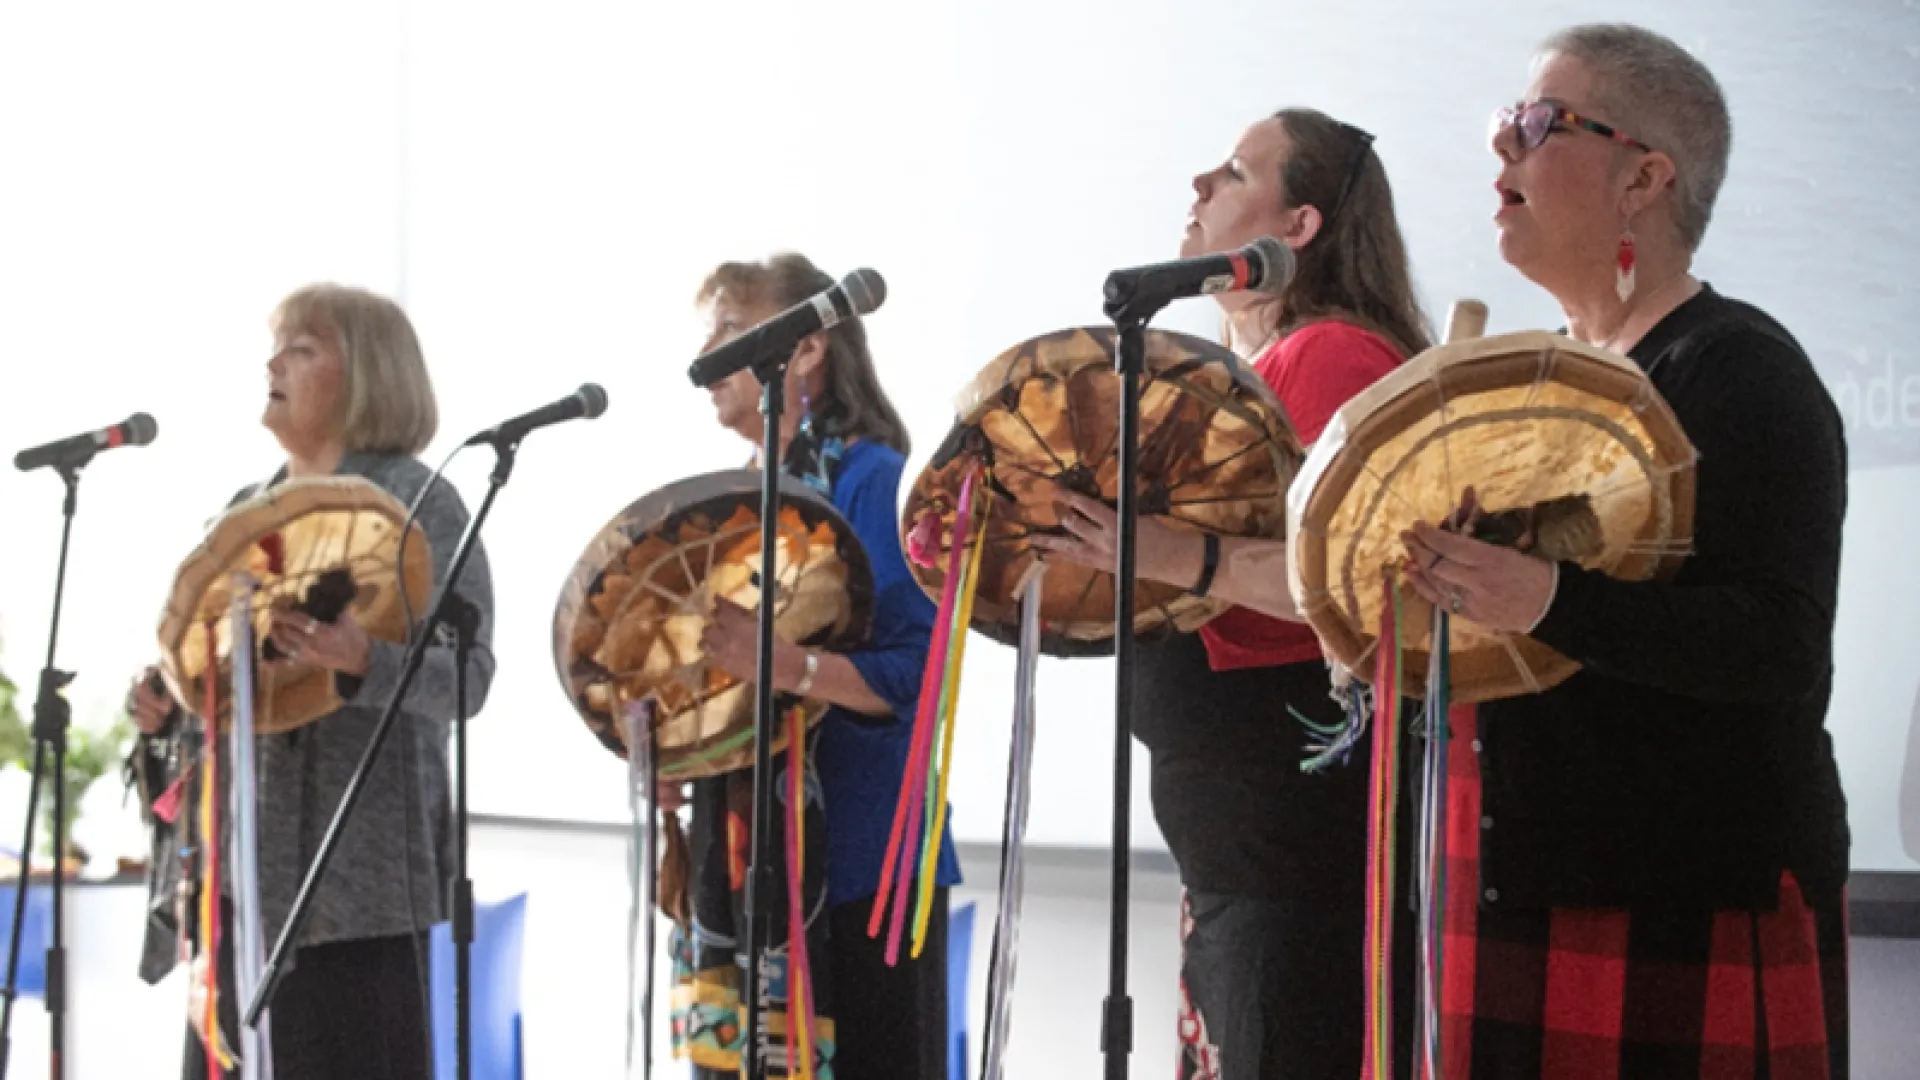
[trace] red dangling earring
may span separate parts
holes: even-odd
[[[1619,241],[1616,260],[1617,270],[1616,291],[1623,304],[1631,297],[1635,288],[1635,269],[1636,257],[1634,237],[1629,227],[1623,233]]]

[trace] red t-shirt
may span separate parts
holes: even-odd
[[[1329,321],[1307,325],[1276,342],[1253,361],[1253,368],[1275,392],[1303,443],[1311,446],[1339,408],[1403,362],[1401,354],[1383,337],[1349,323]],[[1310,625],[1277,619],[1246,608],[1233,607],[1200,629],[1213,671],[1298,663],[1322,657],[1322,650]]]

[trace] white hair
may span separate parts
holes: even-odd
[[[1689,250],[1698,249],[1726,174],[1731,147],[1731,122],[1723,92],[1707,67],[1671,39],[1644,28],[1627,24],[1588,24],[1561,30],[1542,43],[1536,55],[1536,65],[1557,54],[1579,59],[1594,80],[1594,106],[1624,133],[1669,156],[1675,167],[1673,222],[1680,238]]]

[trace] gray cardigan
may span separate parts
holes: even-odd
[[[446,918],[444,893],[453,872],[453,830],[449,766],[449,729],[456,712],[455,656],[450,646],[438,641],[428,650],[319,886],[300,946],[404,934],[425,929]],[[339,678],[344,707],[296,731],[257,737],[258,813],[258,885],[268,950],[281,932],[305,873],[402,672],[405,648],[375,639],[364,679]],[[154,820],[149,919],[140,975],[150,983],[163,979],[176,961],[176,933],[171,924],[181,867],[175,830]],[[485,550],[476,544],[457,591],[482,613],[478,636],[466,670],[467,716],[483,706],[494,670],[492,585]],[[431,547],[435,588],[443,581],[470,516],[455,490],[443,481],[426,498],[417,519]],[[396,455],[349,454],[336,474],[364,476],[409,506],[432,474],[418,460]],[[197,804],[192,789],[181,806],[183,819]],[[219,759],[222,787],[229,769],[224,746]],[[237,502],[282,479],[242,490]],[[141,748],[157,759],[163,746]]]

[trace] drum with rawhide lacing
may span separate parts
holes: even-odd
[[[660,776],[669,782],[719,774],[750,766],[753,759],[754,697],[752,684],[709,664],[699,643],[720,598],[757,612],[760,601],[760,472],[743,469],[698,476],[669,485],[630,504],[599,531],[573,566],[561,591],[553,622],[553,653],[559,680],[576,710],[600,744],[625,757],[629,715],[650,716],[655,736],[654,760]],[[843,652],[864,640],[871,617],[873,582],[866,555],[851,527],[826,498],[795,479],[782,478],[775,632],[788,642]],[[823,701],[801,702],[809,725],[825,714]],[[777,709],[794,703],[780,694]],[[785,747],[783,732],[773,752]]]
[[[392,494],[360,476],[288,479],[234,505],[213,523],[203,541],[178,569],[159,629],[163,676],[177,700],[198,713],[206,709],[210,635],[217,660],[213,670],[219,721],[224,727],[231,710],[233,628],[228,613],[236,574],[250,574],[256,583],[250,604],[257,664],[254,727],[262,735],[292,730],[328,715],[343,706],[332,670],[277,654],[267,634],[273,609],[295,609],[328,623],[347,610],[369,637],[397,643],[406,641],[408,607],[416,618],[424,613],[432,585],[432,554],[425,534],[416,523],[404,547],[405,572],[400,571],[401,532],[408,510]]]
[[[1444,522],[1470,487],[1482,512],[1470,527],[1474,536],[1633,581],[1670,576],[1691,549],[1696,454],[1671,410],[1643,372],[1628,359],[1555,333],[1529,332],[1479,338],[1476,329],[1422,353],[1345,404],[1329,423],[1290,490],[1289,569],[1293,594],[1331,659],[1364,678],[1369,673],[1388,596],[1384,574],[1406,558],[1400,535],[1416,521]],[[1525,634],[1494,632],[1459,617],[1450,628],[1451,701],[1464,704],[1541,691],[1567,679],[1579,665]],[[1402,582],[1398,587],[1409,636],[1403,642],[1404,694],[1422,696],[1432,647],[1428,606]]]
[[[906,497],[902,523],[914,576],[936,601],[946,580],[942,553],[951,547],[960,488],[970,471],[986,469],[985,536],[971,627],[1004,644],[1017,644],[1019,615],[1015,593],[1037,556],[1026,538],[1061,531],[1055,501],[1058,487],[1113,504],[1117,494],[1117,426],[1120,380],[1113,366],[1114,330],[1095,327],[1062,330],[1019,343],[991,361],[958,396],[956,423]],[[1140,401],[1139,511],[1182,528],[1239,537],[1284,538],[1286,491],[1303,457],[1301,444],[1273,391],[1229,350],[1188,334],[1146,331],[1146,361]],[[1056,656],[1109,655],[1113,652],[1114,574],[1053,561],[1043,579],[1041,652]],[[1226,609],[1219,600],[1199,598],[1176,586],[1142,580],[1136,583],[1136,633],[1196,629]]]

